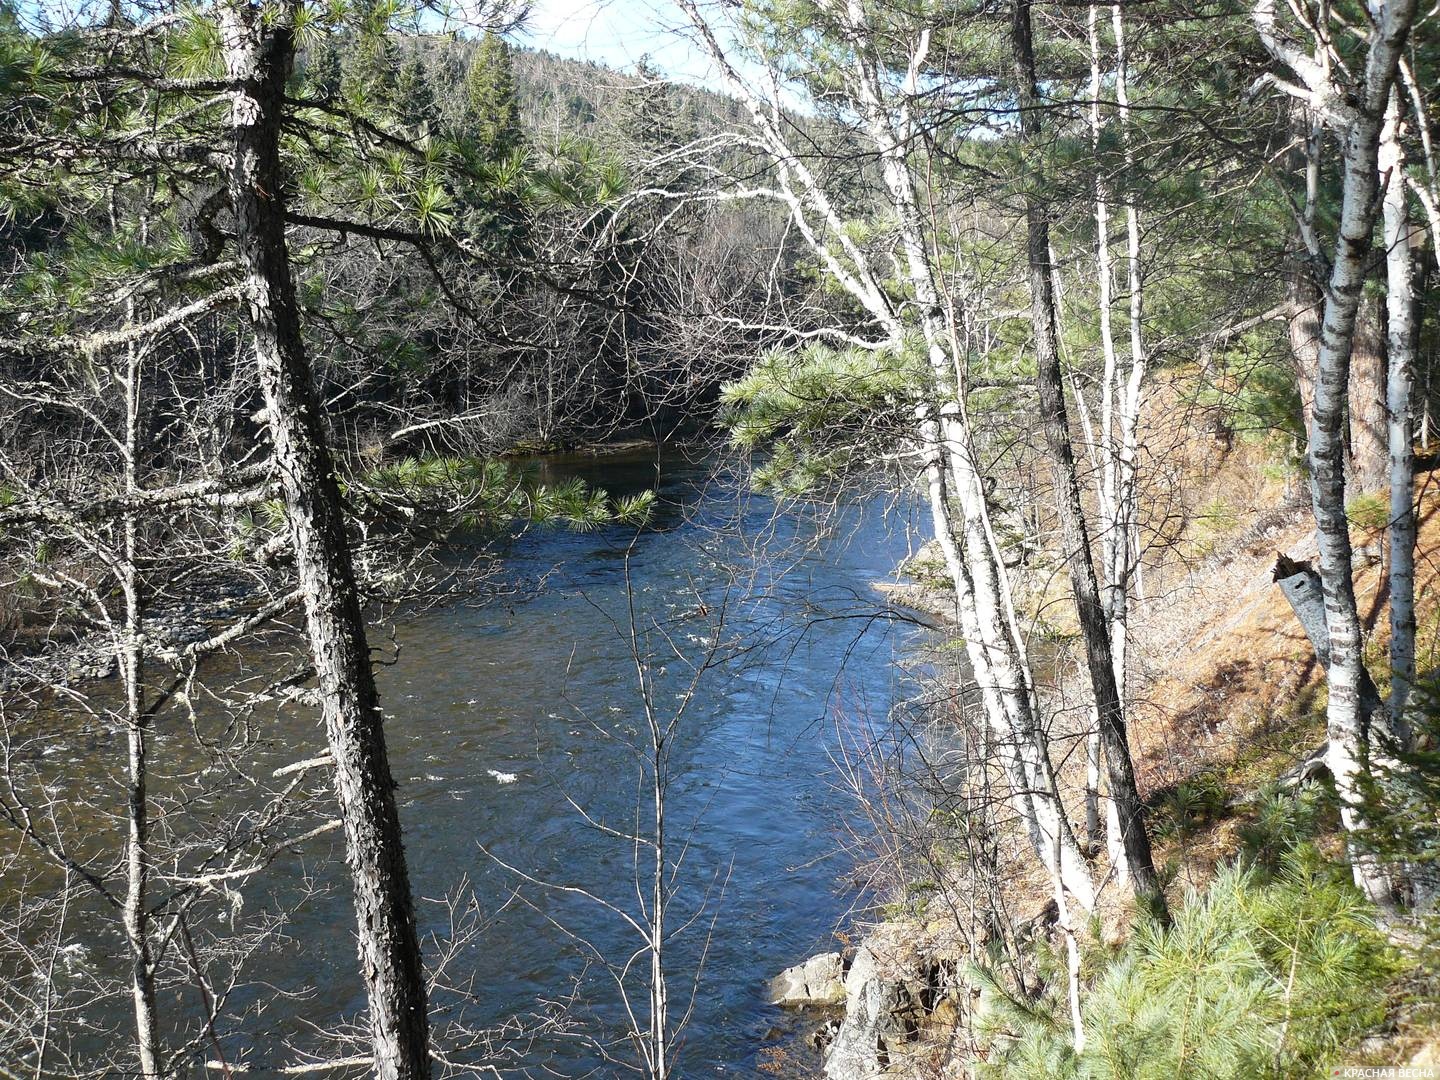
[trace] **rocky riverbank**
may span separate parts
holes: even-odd
[[[1309,760],[1323,736],[1323,674],[1271,572],[1277,550],[1298,558],[1313,557],[1313,524],[1302,507],[1286,503],[1258,507],[1184,556],[1150,571],[1149,597],[1134,613],[1132,746],[1154,833],[1157,861],[1172,868],[1172,906],[1180,907],[1184,890],[1203,890],[1233,855],[1243,831],[1255,827],[1256,796]],[[818,1072],[828,1080],[912,1080],[971,1076],[977,1061],[992,1060],[1018,1036],[1015,1002],[1002,998],[982,970],[1004,969],[1011,977],[1017,955],[1027,968],[1017,982],[1037,995],[1064,978],[1065,937],[1038,881],[1025,881],[1021,864],[996,866],[1001,911],[1040,913],[1006,928],[1003,961],[964,901],[978,899],[963,877],[947,882],[943,853],[914,880],[900,880],[880,923],[844,955],[814,959],[797,971],[798,984],[813,989],[816,971],[830,973],[820,984],[832,995],[838,978],[844,1003],[796,1002],[817,1015]],[[1342,1061],[1428,1064],[1437,1044],[1432,1028],[1402,1012],[1339,1053]],[[924,549],[900,568],[910,579],[876,586],[894,603],[919,612],[941,628],[952,627],[953,603],[934,549]],[[1372,648],[1382,648],[1386,636],[1385,577],[1376,537],[1357,524],[1353,531],[1357,588]],[[1063,628],[1047,622],[1045,692],[1063,740],[1069,708],[1064,685],[1074,665],[1073,647]],[[1084,949],[1099,958],[1126,946],[1129,918],[1122,896],[1109,895],[1095,922],[1076,928]],[[1418,583],[1427,643],[1435,638],[1434,603],[1440,570],[1427,560]],[[1421,551],[1440,551],[1440,499],[1431,493],[1421,500]],[[1027,613],[1043,611],[1035,589],[1017,596]],[[1076,757],[1065,740],[1056,758],[1073,773]]]
[[[812,1014],[810,1042],[821,1055],[820,1073],[827,1080],[908,1080],[967,1076],[969,1066],[1000,1034],[984,1022],[994,1005],[993,988],[977,975],[969,949],[984,951],[990,940],[982,933],[967,945],[956,933],[953,920],[922,921],[901,919],[878,924],[852,951],[820,954],[784,972],[771,984],[771,1002]],[[1053,903],[1016,929],[1023,938],[1050,937],[1057,933]]]

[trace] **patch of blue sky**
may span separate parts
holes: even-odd
[[[621,70],[632,70],[643,58],[675,80],[700,83],[711,82],[718,78],[708,57],[695,48],[684,31],[683,17],[675,5],[664,0],[535,0],[525,23],[515,36],[517,42],[567,57],[590,61]]]

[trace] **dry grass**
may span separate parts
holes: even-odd
[[[1315,557],[1313,522],[1306,510],[1256,510],[1246,514],[1202,564],[1168,576],[1161,595],[1143,606],[1134,627],[1135,686],[1131,733],[1142,789],[1151,805],[1162,805],[1184,784],[1187,794],[1215,792],[1215,814],[1189,822],[1182,851],[1170,840],[1166,855],[1177,857],[1190,881],[1204,880],[1214,863],[1235,849],[1236,812],[1225,809],[1302,761],[1324,738],[1325,677],[1305,636],[1270,573],[1278,551],[1303,560]],[[1421,526],[1417,552],[1418,660],[1422,673],[1440,663],[1440,471],[1420,475]],[[1356,592],[1366,629],[1366,661],[1383,695],[1388,686],[1388,579],[1383,532],[1356,527],[1351,532],[1357,554]],[[1231,459],[1210,474],[1206,487],[1242,491],[1254,462]]]

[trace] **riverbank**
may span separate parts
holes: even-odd
[[[24,574],[15,570],[10,587],[0,592],[0,683],[73,687],[112,677],[118,668],[109,628],[86,605],[77,587],[68,595],[29,585]],[[271,568],[283,550],[269,543],[274,530],[257,530],[253,521],[238,517],[232,519],[233,545],[231,562],[215,560],[179,581],[154,582],[143,620],[143,632],[152,646],[163,652],[181,650],[210,636],[215,628],[238,623],[274,606],[280,600]],[[678,440],[662,443],[651,437],[619,436],[609,439],[579,443],[551,452],[522,447],[496,457],[521,473],[532,473],[539,483],[550,484],[578,477],[599,478],[640,465],[654,466],[663,454],[676,456],[701,443]],[[104,568],[71,554],[59,569],[59,577],[89,587],[104,582]],[[383,582],[373,581],[374,599],[390,599]]]
[[[1262,493],[1264,504],[1229,514],[1224,528],[1210,515],[1180,537],[1188,557],[1150,570],[1149,594],[1133,616],[1131,736],[1137,772],[1173,910],[1184,912],[1262,835],[1276,806],[1309,804],[1292,784],[1275,805],[1267,793],[1314,755],[1324,739],[1324,673],[1271,572],[1278,552],[1302,561],[1317,554],[1308,508],[1283,497],[1284,490]],[[914,902],[893,905],[845,957],[845,1003],[821,1030],[829,1039],[823,1070],[827,1080],[911,1080],[966,1076],[1016,1039],[1015,1012],[977,968],[997,963],[992,928],[961,916],[933,883],[917,894],[913,879],[906,888]],[[1440,1034],[1440,1011],[1423,1003],[1435,991],[1433,966],[1404,952],[1383,1008],[1336,1046],[1330,1059],[1351,1064],[1432,1064]],[[1007,880],[997,902],[1014,915],[1013,937],[1039,946],[1028,953],[1035,985],[1063,978],[1063,934],[1043,883],[1024,873]],[[1356,553],[1356,588],[1366,628],[1366,659],[1383,695],[1388,688],[1384,660],[1389,637],[1383,536],[1357,507],[1352,537]],[[1420,476],[1420,535],[1417,550],[1418,654],[1423,672],[1440,656],[1440,474]],[[892,602],[921,612],[945,626],[954,608],[934,552],[923,552],[903,567],[912,579],[877,586]],[[1112,957],[1129,943],[1132,914],[1112,897],[1084,937],[1087,947]],[[1061,784],[1073,798],[1079,789],[1076,754],[1063,753]],[[1025,616],[1036,619],[1054,598],[1032,591],[1019,596]],[[1315,844],[1336,859],[1343,857],[1333,825],[1321,825]],[[1065,656],[1073,630],[1051,622],[1046,640]],[[1065,701],[1063,669],[1048,691]]]

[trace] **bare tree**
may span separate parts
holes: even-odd
[[[272,942],[283,912],[238,922],[230,901],[287,846],[327,831],[302,780],[257,777],[250,762],[257,736],[246,716],[279,689],[268,675],[255,688],[243,676],[211,683],[202,670],[210,659],[292,608],[298,599],[282,588],[268,594],[263,572],[240,570],[233,562],[234,535],[216,516],[258,504],[271,495],[266,471],[242,468],[212,480],[164,483],[154,463],[159,442],[175,437],[187,422],[183,385],[190,356],[168,352],[170,328],[159,339],[141,336],[91,356],[86,364],[57,363],[42,380],[7,380],[2,394],[11,423],[0,464],[9,499],[0,516],[8,536],[0,555],[9,588],[37,590],[27,602],[36,614],[51,604],[51,622],[40,641],[12,640],[0,671],[7,697],[0,718],[4,744],[0,815],[15,842],[9,860],[33,881],[64,872],[52,895],[20,896],[6,935],[7,957],[35,957],[37,935],[53,934],[49,965],[72,967],[71,908],[101,914],[101,928],[113,918],[126,958],[121,990],[104,964],[84,987],[56,986],[32,1012],[13,1021],[32,1042],[37,1072],[82,1073],[85,1061],[134,1062],[143,1076],[168,1076],[203,1043],[217,1041],[216,1021],[250,956]],[[73,799],[58,798],[66,772],[94,765],[96,777],[107,777],[111,762],[85,753],[47,761],[58,727],[67,744],[108,746],[111,731],[123,739],[122,808],[72,775]],[[60,1019],[114,1009],[123,998],[132,1018],[129,1053],[87,1043],[80,1024]],[[192,582],[248,578],[255,584],[247,603],[193,611]],[[114,861],[94,825],[112,815],[124,825]],[[200,1011],[162,1007],[177,986],[196,986]],[[118,674],[120,686],[70,684],[107,671]],[[231,933],[213,931],[216,909],[230,910]],[[170,475],[194,464],[177,454],[169,460]],[[215,697],[227,701],[232,713],[205,708]],[[51,554],[27,559],[26,545]],[[214,810],[228,799],[243,809]],[[36,429],[26,415],[50,424]]]
[[[634,701],[643,721],[642,737],[630,742],[576,708],[603,740],[620,742],[638,770],[634,824],[621,826],[602,820],[568,794],[565,800],[586,826],[630,849],[634,903],[606,896],[588,887],[540,878],[482,846],[484,852],[517,880],[547,894],[579,897],[616,919],[635,948],[617,955],[547,914],[546,918],[579,947],[583,955],[607,974],[618,996],[628,1027],[623,1040],[629,1053],[621,1053],[603,1033],[592,1033],[586,1040],[609,1065],[655,1080],[679,1076],[679,1047],[701,991],[705,962],[718,911],[713,906],[728,880],[728,871],[718,867],[698,906],[682,914],[674,910],[696,820],[682,831],[670,819],[670,793],[678,774],[672,760],[687,713],[707,676],[720,665],[734,646],[727,639],[728,597],[716,603],[700,656],[689,655],[664,624],[648,619],[637,609],[627,554],[624,619],[609,618],[615,631],[626,643],[634,676]],[[690,958],[683,982],[689,989],[682,1005],[674,990],[678,980],[672,949],[677,938],[698,928],[703,937],[697,954]],[[691,673],[671,707],[661,708],[657,695],[657,679],[669,665]]]
[[[1401,139],[1402,117],[1400,85],[1396,85],[1385,113],[1377,159],[1382,185],[1382,232],[1386,258],[1388,375],[1386,400],[1389,459],[1389,566],[1392,686],[1388,703],[1390,731],[1401,748],[1408,748],[1412,739],[1406,713],[1416,676],[1415,553],[1417,530],[1414,484],[1414,370],[1416,359],[1417,319],[1411,228],[1406,195],[1406,157]]]

